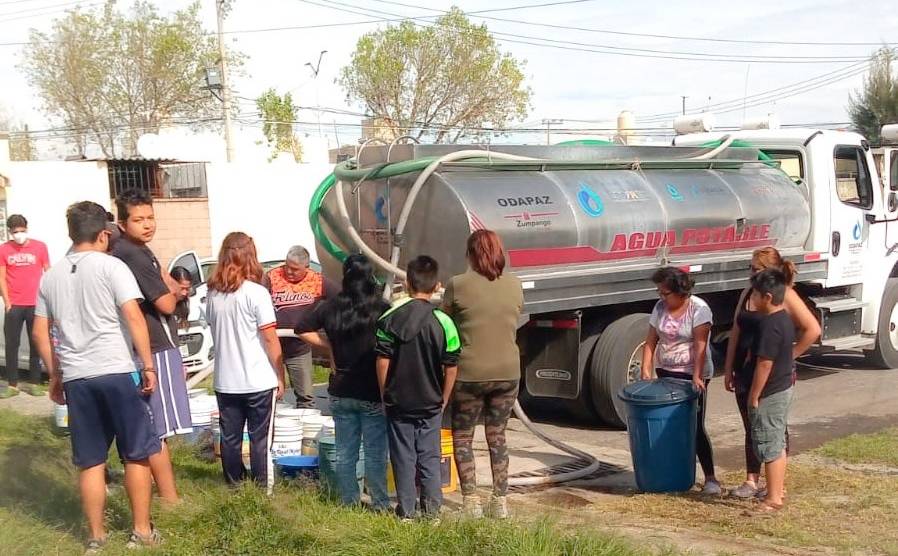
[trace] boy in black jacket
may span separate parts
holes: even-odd
[[[429,302],[439,287],[437,262],[429,256],[420,256],[407,263],[407,289],[411,297],[396,304],[382,316],[377,325],[377,374],[387,416],[390,453],[398,500],[397,513],[403,519],[417,516],[416,472],[420,479],[420,508],[427,516],[434,516],[439,512],[442,502],[440,467],[440,428],[443,410],[447,404],[456,379],[460,342],[457,330],[451,319]]]

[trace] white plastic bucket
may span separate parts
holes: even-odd
[[[54,422],[55,426],[61,429],[68,429],[68,412],[67,405],[62,405],[54,404]]]

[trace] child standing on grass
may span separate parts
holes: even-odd
[[[396,304],[381,317],[377,326],[377,375],[388,421],[389,450],[396,486],[398,505],[395,512],[403,519],[417,516],[416,502],[420,499],[420,509],[426,516],[433,517],[439,513],[442,502],[440,461],[441,449],[440,428],[443,410],[447,405],[456,379],[460,342],[456,327],[448,316],[430,303],[431,296],[440,288],[437,262],[429,256],[420,256],[407,263],[407,287],[410,297]],[[420,497],[416,488],[416,474],[420,480]]]
[[[749,415],[753,448],[759,460],[764,462],[767,482],[767,494],[757,511],[762,514],[778,511],[783,505],[787,459],[786,450],[786,434],[788,415],[793,396],[792,377],[795,326],[783,306],[788,281],[780,270],[769,269],[756,274],[752,279],[751,303],[764,315],[759,325],[759,333],[752,351],[755,367],[754,377],[749,395]]]

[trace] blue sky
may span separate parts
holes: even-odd
[[[848,67],[848,61],[807,64],[727,63],[630,57],[508,43],[498,38],[503,49],[526,61],[527,82],[534,92],[533,108],[524,125],[538,126],[542,118],[566,119],[561,127],[608,126],[622,109],[632,110],[639,117],[679,111],[683,94],[690,110],[725,101],[739,101],[745,93],[752,95]],[[597,1],[483,14],[549,24],[628,32],[727,39],[826,42],[898,42],[898,2],[789,1],[717,2],[654,0],[622,2]],[[346,105],[344,92],[333,82],[362,34],[378,27],[374,24],[233,35],[236,46],[249,56],[245,76],[234,84],[239,96],[252,98],[268,87],[291,91],[303,107],[316,105],[316,92],[322,106],[359,110],[358,106]],[[617,47],[752,56],[866,57],[875,46],[817,46],[738,44],[626,36],[556,29],[481,19],[495,32]],[[356,15],[296,0],[236,0],[226,29],[237,30],[368,20],[377,17]],[[858,75],[806,93],[746,108],[748,118],[775,111],[783,123],[844,122],[848,93],[861,85],[862,76]],[[21,75],[15,68],[19,54],[18,47],[0,47],[0,105],[36,130],[50,125]],[[64,0],[0,0],[0,43],[26,40],[28,26],[45,29],[56,14],[8,21],[21,10],[63,4]],[[460,0],[419,2],[418,6],[447,10],[452,4],[469,11],[543,3],[538,0]],[[369,0],[339,0],[356,8],[414,16],[429,15],[434,12]],[[740,107],[716,117],[719,124],[738,125],[744,116]],[[304,63],[317,61],[319,52],[326,49],[317,83]],[[203,0],[203,19],[214,30],[214,1]],[[358,117],[324,114],[323,124],[355,122]],[[184,0],[155,0],[162,12],[185,6]],[[315,121],[315,111],[303,111],[300,120]],[[593,124],[573,123],[576,119],[597,121]],[[666,125],[665,119],[655,119],[652,125]],[[340,134],[351,135],[353,130],[341,127]],[[243,110],[252,111],[252,103],[247,102]],[[317,134],[314,125],[303,130]]]

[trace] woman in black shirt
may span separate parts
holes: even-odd
[[[328,387],[336,432],[336,462],[335,471],[338,490],[343,503],[349,505],[359,504],[360,495],[356,472],[360,443],[364,443],[366,481],[375,510],[389,509],[386,480],[387,430],[375,368],[375,328],[378,319],[390,306],[382,300],[381,290],[375,279],[371,263],[365,256],[356,254],[348,256],[343,265],[342,291],[337,296],[322,303],[297,327],[296,332],[303,341],[330,351],[333,365]],[[319,334],[322,329],[327,337]]]
[[[736,393],[736,401],[742,417],[745,433],[746,479],[741,486],[731,491],[731,495],[741,498],[749,498],[758,494],[761,465],[753,450],[748,412],[749,392],[754,375],[754,360],[751,353],[759,338],[762,316],[750,301],[751,287],[743,291],[734,316],[734,325],[730,332],[725,364],[725,389]],[[764,270],[773,269],[783,272],[788,282],[784,305],[786,312],[797,329],[796,340],[793,350],[793,360],[803,354],[820,335],[819,323],[793,287],[797,272],[794,263],[784,259],[774,247],[766,247],[754,251],[751,266],[751,274],[754,275]]]

